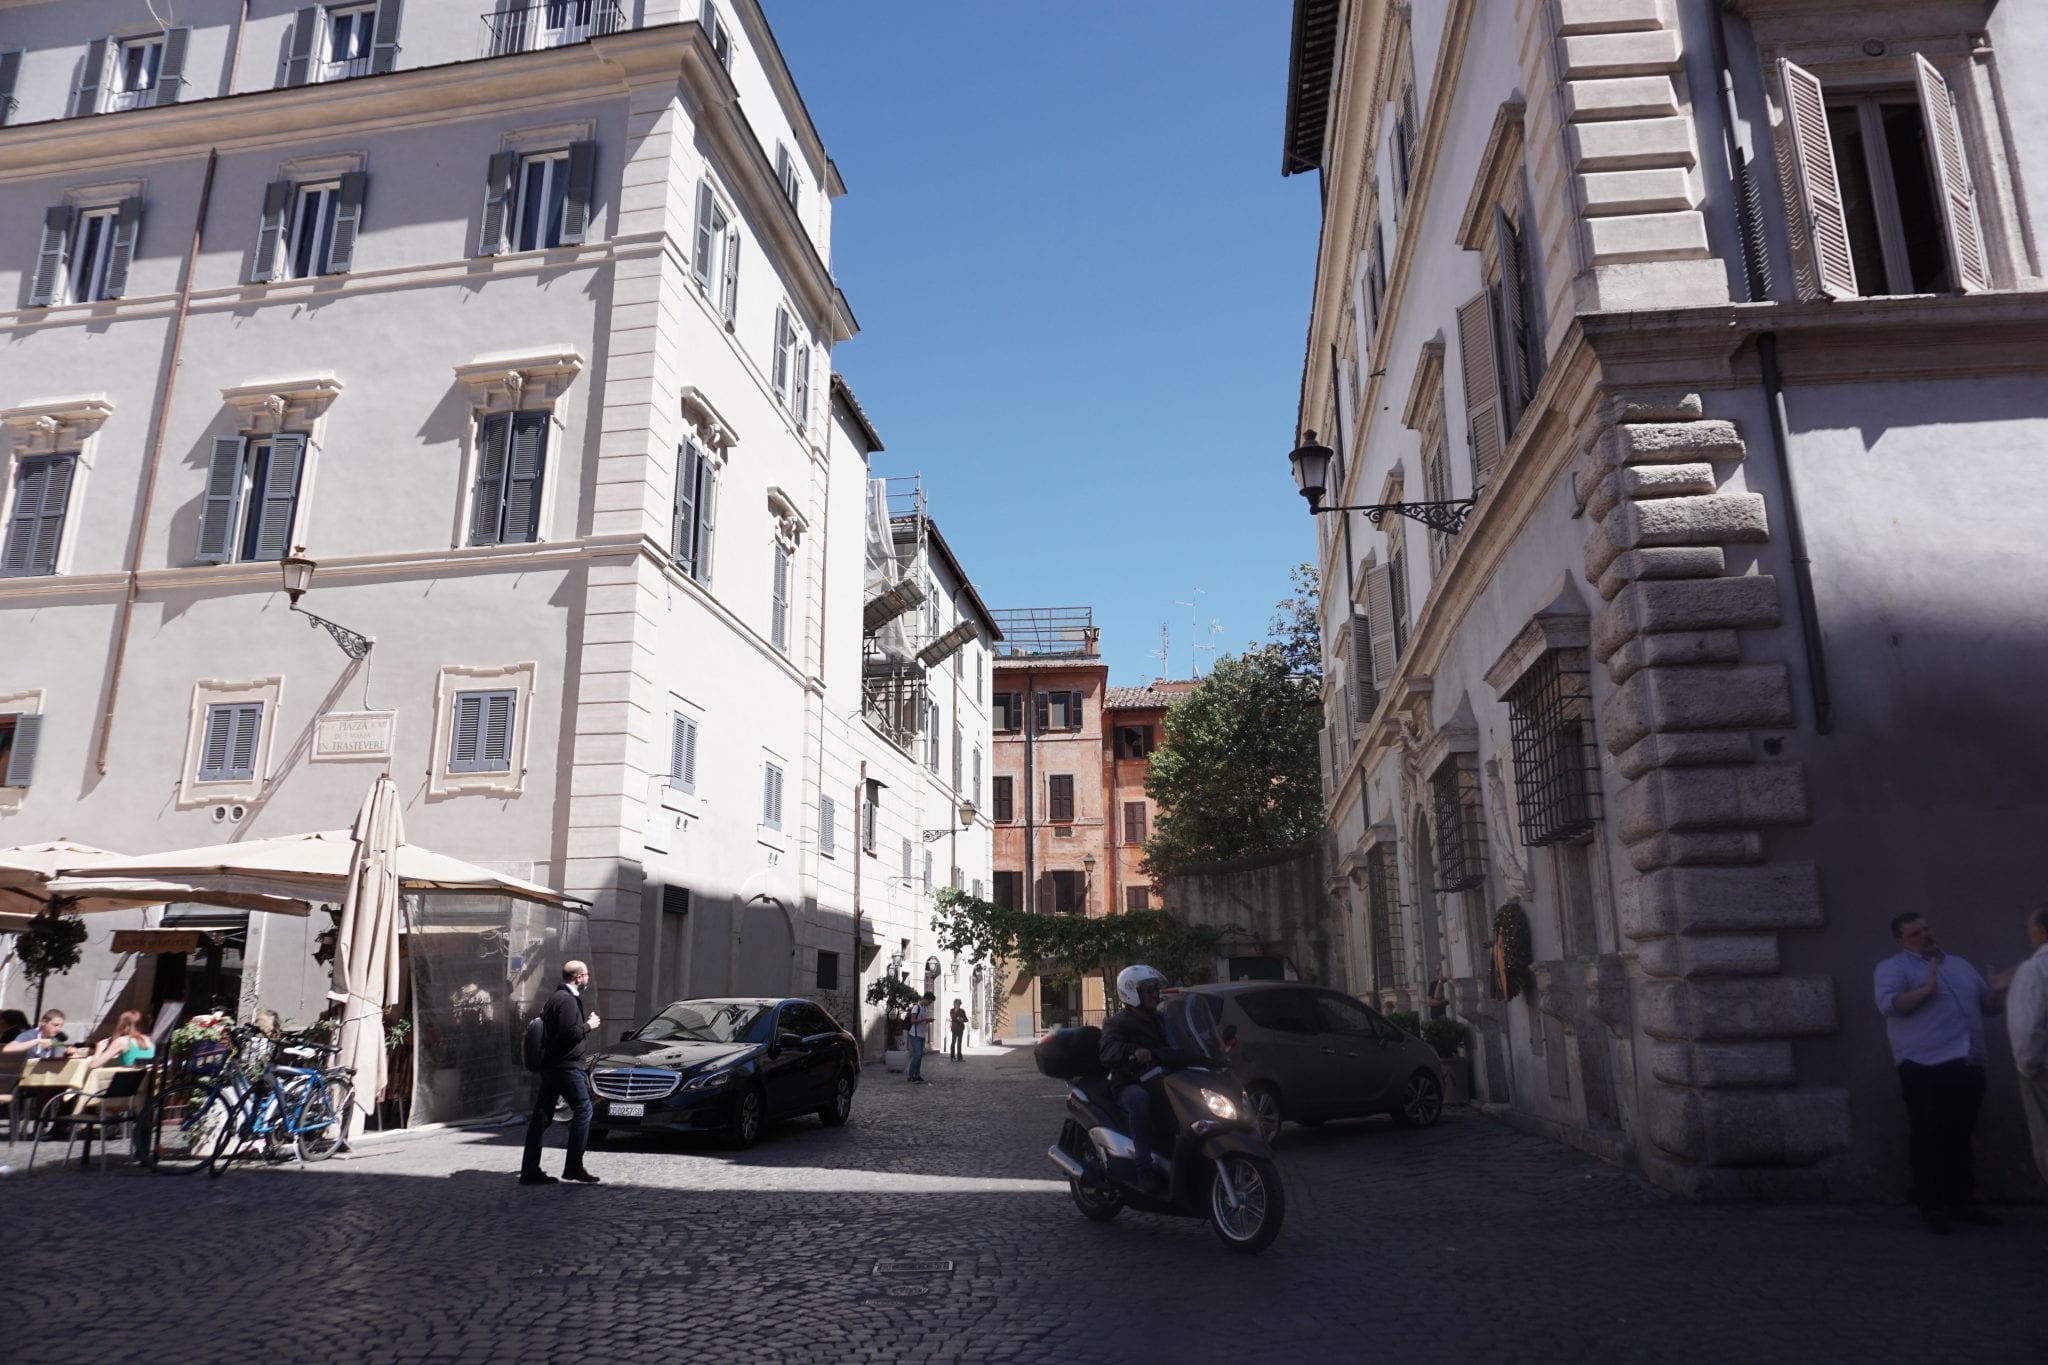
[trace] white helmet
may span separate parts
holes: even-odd
[[[1148,965],[1135,964],[1122,970],[1115,981],[1119,999],[1127,1006],[1137,1006],[1139,1002],[1139,991],[1146,986],[1164,988],[1166,980],[1162,974]]]

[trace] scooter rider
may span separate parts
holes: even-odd
[[[1149,965],[1135,964],[1120,972],[1116,981],[1117,996],[1125,1007],[1107,1020],[1103,1028],[1100,1055],[1114,1087],[1115,1098],[1126,1118],[1141,1182],[1155,1185],[1157,1180],[1152,1163],[1154,1100],[1142,1078],[1155,1068],[1185,1065],[1188,1060],[1170,1045],[1158,1006],[1166,978]]]

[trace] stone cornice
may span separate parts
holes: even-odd
[[[1492,224],[1491,208],[1504,201],[1506,188],[1522,173],[1524,101],[1510,99],[1500,106],[1480,160],[1479,168],[1456,234],[1457,241],[1468,250],[1480,250],[1484,242],[1482,235]]]
[[[1423,344],[1402,416],[1403,425],[1412,430],[1420,430],[1427,419],[1431,403],[1442,382],[1446,342],[1439,336]]]

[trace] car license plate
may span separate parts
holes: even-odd
[[[608,1106],[608,1116],[623,1118],[638,1118],[644,1116],[645,1108],[644,1103],[636,1102],[611,1102]]]

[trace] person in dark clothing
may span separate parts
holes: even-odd
[[[950,1059],[957,1061],[964,1060],[963,1046],[964,1034],[970,1017],[957,997],[949,1013],[950,1035]]]
[[[1117,978],[1117,994],[1124,1008],[1107,1020],[1102,1030],[1100,1057],[1108,1071],[1117,1102],[1125,1114],[1141,1181],[1156,1186],[1159,1180],[1152,1163],[1154,1116],[1159,1109],[1144,1077],[1155,1068],[1185,1065],[1188,1060],[1171,1047],[1158,1006],[1165,979],[1157,970],[1142,964],[1125,968]]]
[[[545,1050],[535,1104],[528,1126],[520,1180],[523,1185],[558,1184],[557,1178],[543,1173],[540,1163],[543,1138],[559,1099],[568,1102],[571,1114],[563,1179],[586,1184],[598,1184],[600,1178],[584,1169],[584,1161],[593,1109],[587,1076],[582,1065],[585,1041],[602,1023],[596,1011],[585,1012],[582,995],[590,980],[586,963],[572,960],[563,966],[563,983],[543,1006]]]

